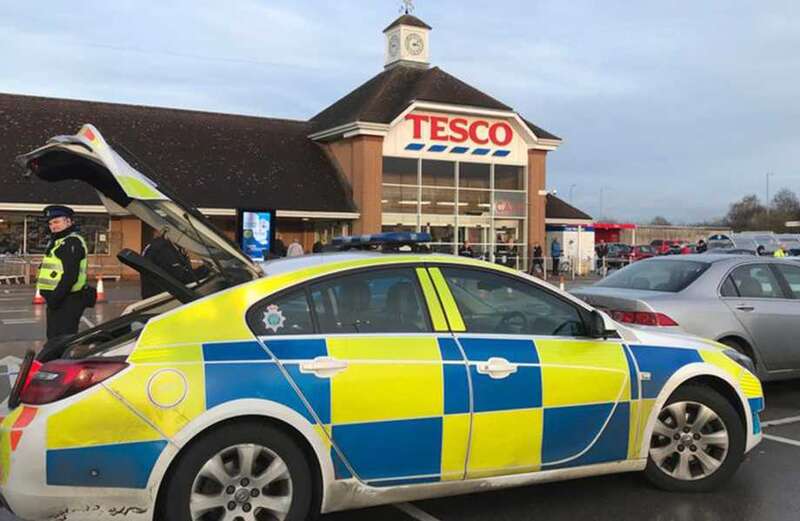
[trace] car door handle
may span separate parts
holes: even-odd
[[[754,306],[746,305],[740,305],[736,306],[736,309],[741,311],[750,312],[755,310]]]
[[[504,358],[492,357],[486,362],[477,364],[477,372],[480,374],[485,374],[494,379],[504,379],[517,371],[517,365],[511,363]]]
[[[328,357],[318,357],[310,361],[301,363],[300,366],[300,372],[307,374],[311,373],[320,378],[329,378],[348,368],[348,361],[340,360]]]

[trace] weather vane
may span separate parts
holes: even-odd
[[[402,0],[403,5],[400,8],[400,12],[406,14],[406,15],[410,14],[414,12],[414,4],[413,0]]]

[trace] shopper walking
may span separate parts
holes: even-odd
[[[562,249],[560,244],[557,239],[554,238],[551,244],[552,271],[553,275],[558,275],[559,271],[559,266],[560,258],[562,254]]]

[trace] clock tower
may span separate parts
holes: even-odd
[[[403,65],[424,68],[429,67],[429,33],[432,28],[418,18],[410,14],[407,7],[406,12],[393,22],[383,31],[386,37],[386,53],[385,68],[390,68],[397,65]]]

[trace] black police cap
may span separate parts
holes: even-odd
[[[59,217],[67,217],[72,218],[75,212],[70,208],[66,206],[60,205],[51,205],[46,207],[45,207],[43,211],[44,215],[48,220]]]

